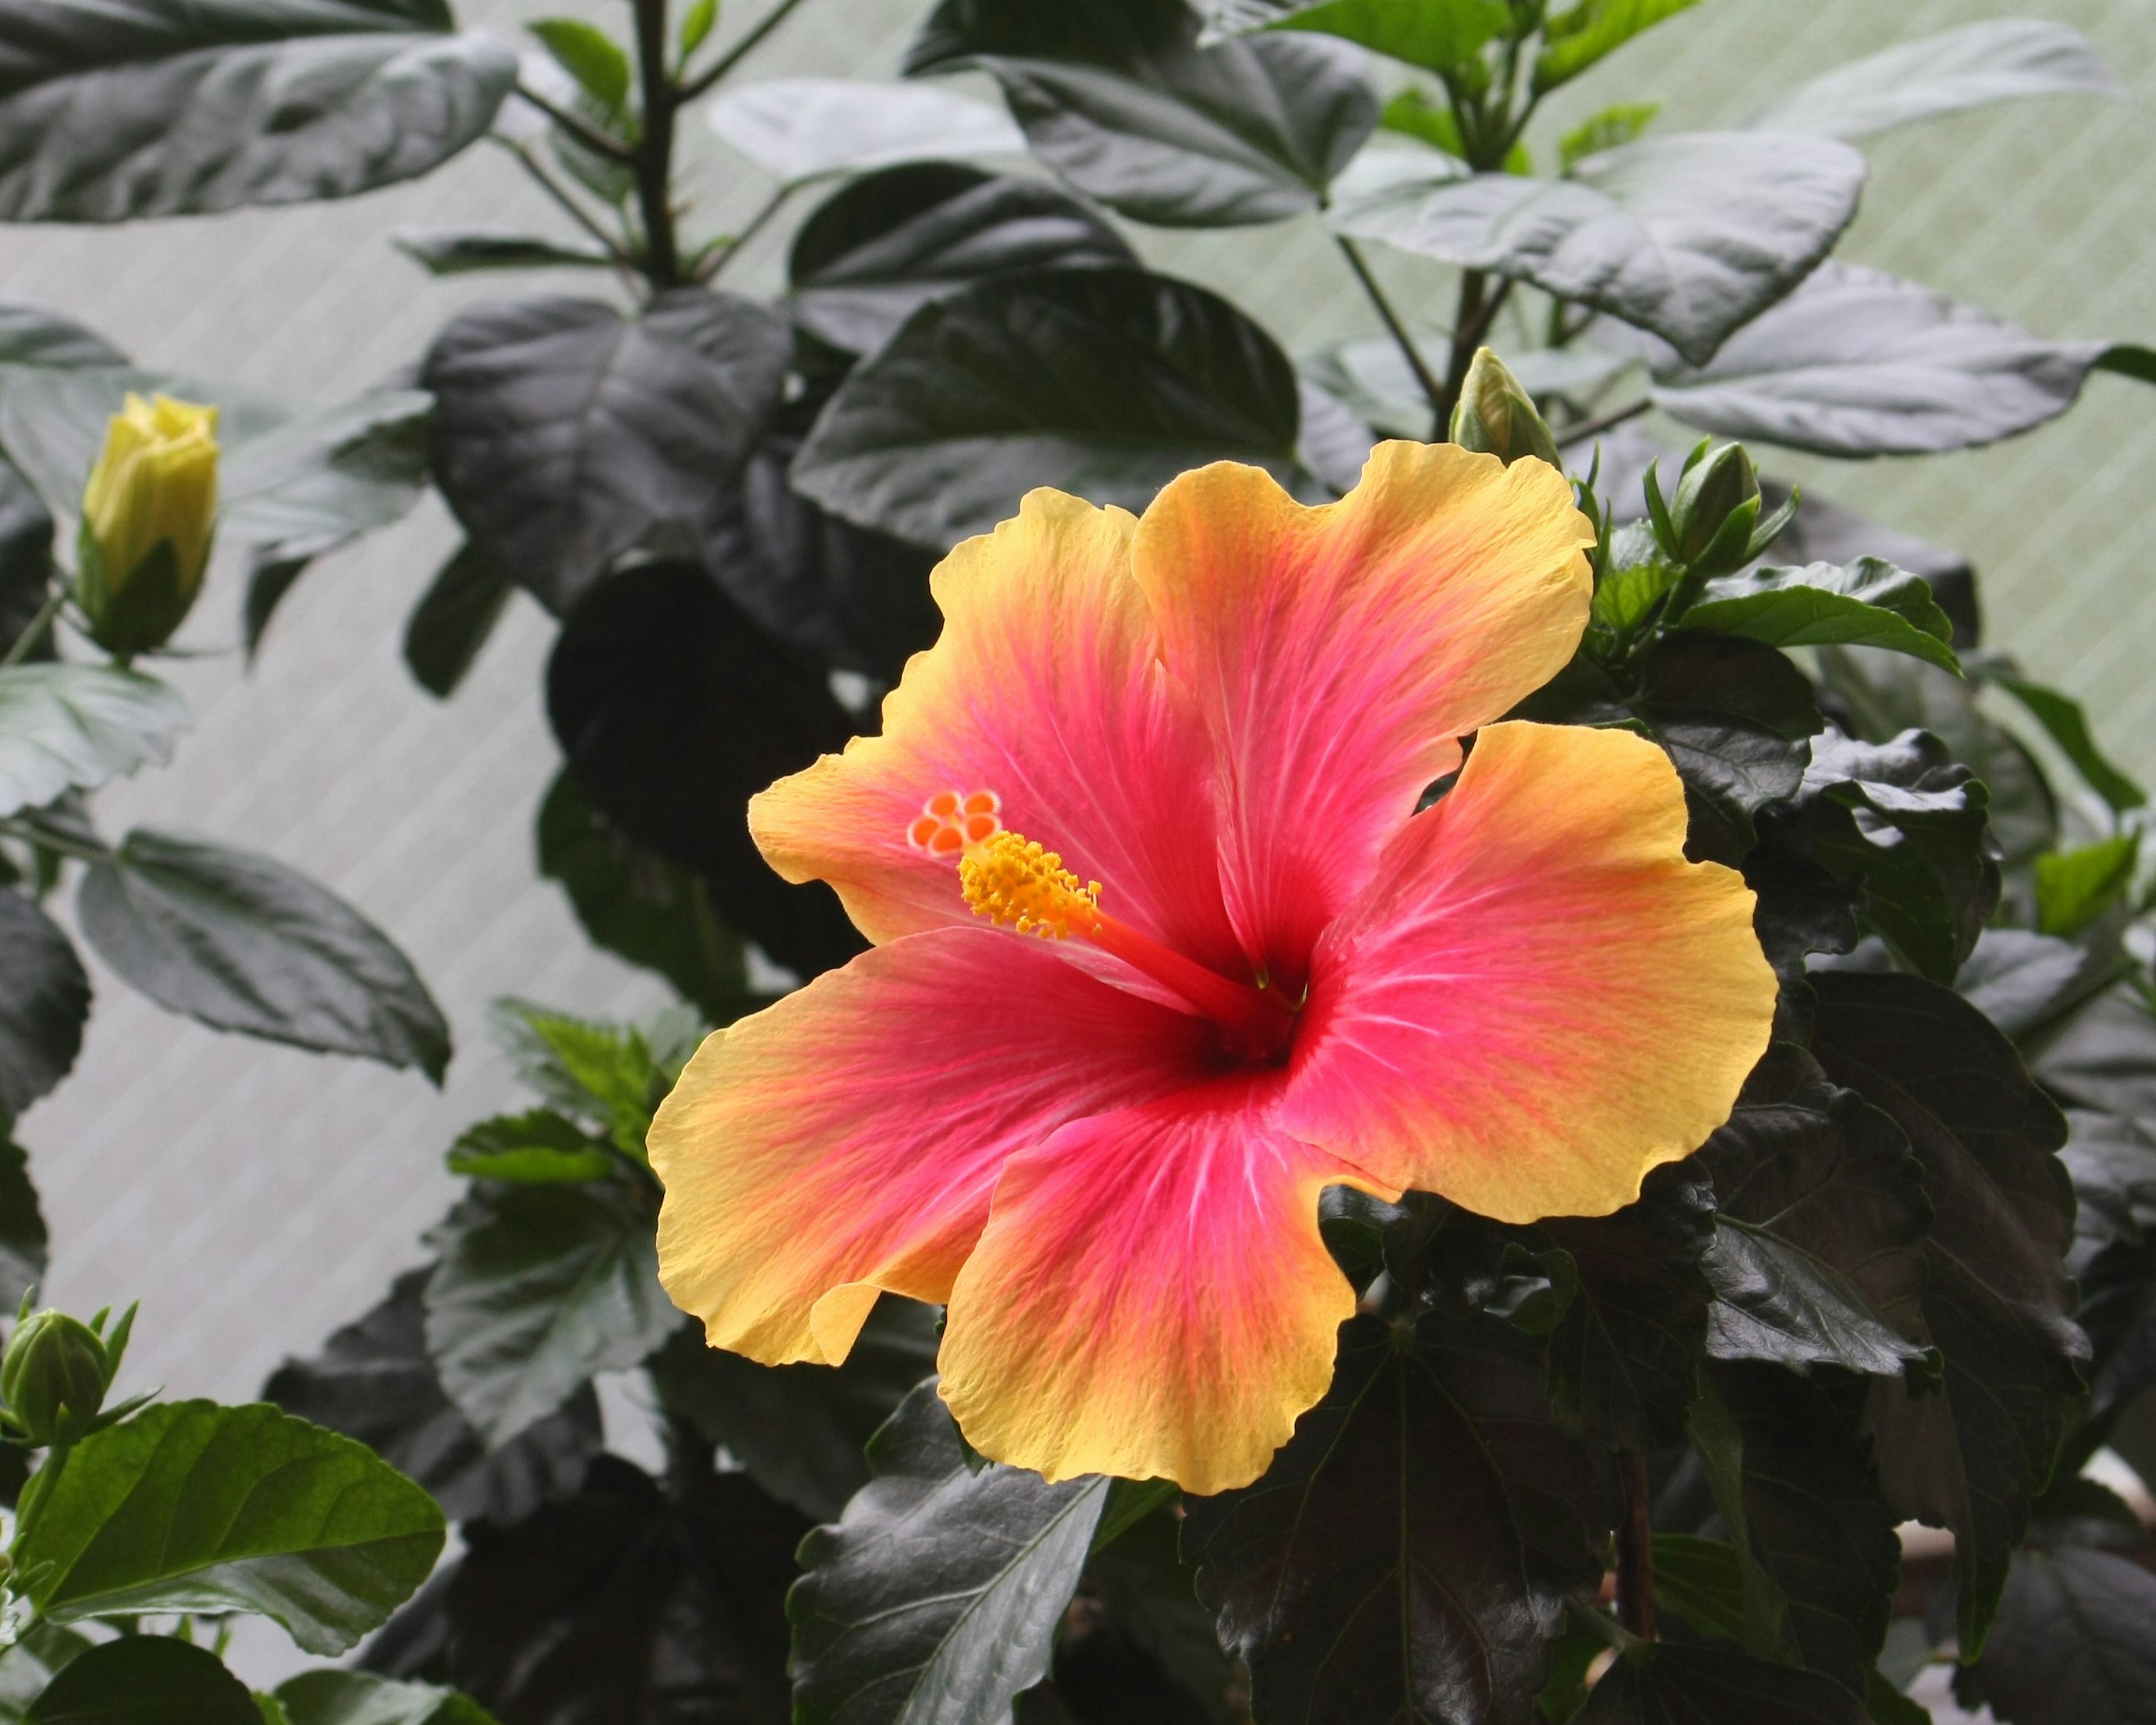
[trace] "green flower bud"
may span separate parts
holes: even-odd
[[[1750,559],[1748,549],[1761,506],[1760,485],[1748,455],[1740,444],[1727,444],[1699,455],[1686,465],[1670,506],[1669,516],[1675,542],[1666,548],[1687,567],[1708,577],[1734,572]]]
[[[1562,467],[1553,438],[1527,392],[1490,348],[1478,348],[1465,379],[1450,425],[1450,440],[1468,449],[1495,454],[1507,465],[1523,457],[1534,456],[1555,467]]]
[[[20,1320],[0,1358],[0,1399],[11,1421],[32,1445],[49,1445],[59,1433],[61,1413],[64,1409],[76,1433],[86,1431],[101,1408],[113,1367],[104,1343],[92,1329],[64,1313],[48,1309]]]
[[[116,654],[131,655],[162,645],[182,620],[199,590],[212,543],[217,492],[216,409],[158,395],[150,402],[130,392],[123,412],[110,417],[105,447],[83,494],[77,594],[97,643]]]

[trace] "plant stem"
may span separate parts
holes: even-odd
[[[1434,435],[1442,438],[1449,424],[1450,408],[1445,403],[1443,387],[1430,370],[1410,334],[1389,303],[1354,242],[1344,235],[1335,235],[1336,243],[1400,351],[1436,417]]]
[[[12,819],[0,819],[0,834],[90,864],[112,861],[113,852],[103,847],[93,849],[59,837],[43,828]]]
[[[699,282],[707,283],[716,279],[759,231],[773,218],[787,200],[793,187],[781,186],[732,239],[718,248],[711,258],[694,272]]]
[[[624,267],[633,267],[634,262],[623,249],[618,240],[600,227],[542,167],[526,146],[494,133],[491,137],[516,159],[531,178],[590,237],[601,245],[613,261]]]
[[[1652,397],[1646,397],[1620,408],[1558,430],[1555,434],[1559,444],[1570,444],[1595,436],[1640,416],[1653,406]]]
[[[547,116],[550,121],[596,153],[624,164],[634,162],[634,153],[629,146],[521,83],[515,87],[514,94]]]
[[[1618,1457],[1624,1500],[1625,1517],[1617,1532],[1616,1599],[1618,1619],[1625,1629],[1640,1639],[1651,1640],[1657,1637],[1650,1521],[1650,1495],[1645,1457],[1627,1450]]]
[[[1514,283],[1509,279],[1500,279],[1492,290],[1488,275],[1480,270],[1466,270],[1462,274],[1450,358],[1440,408],[1440,429],[1448,425],[1477,350],[1482,345],[1496,316],[1509,296]]]
[[[55,584],[33,618],[0,660],[0,670],[9,669],[19,664],[34,648],[38,640],[47,633],[64,603],[64,592]]]
[[[675,119],[682,93],[672,84],[666,69],[667,0],[635,0],[635,34],[643,103],[643,130],[634,152],[635,179],[644,236],[644,270],[653,290],[660,291],[680,285],[681,278],[670,199]]]
[[[801,3],[801,0],[783,0],[716,63],[679,89],[676,99],[685,103],[705,93],[727,75],[737,64],[765,39]]]

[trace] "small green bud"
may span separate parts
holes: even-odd
[[[62,1412],[66,1412],[75,1433],[86,1431],[100,1409],[114,1367],[104,1343],[95,1331],[65,1313],[47,1309],[20,1320],[0,1358],[0,1399],[12,1423],[31,1445],[49,1445],[59,1433]]]
[[[1707,452],[1703,444],[1686,467],[1669,508],[1669,521],[1676,542],[1666,547],[1676,560],[1695,572],[1709,577],[1733,572],[1750,559],[1748,548],[1762,503],[1757,473],[1742,445],[1727,444]]]
[[[1507,465],[1531,455],[1557,467],[1562,467],[1554,439],[1529,395],[1491,349],[1486,347],[1476,350],[1452,416],[1449,433],[1450,440],[1466,449],[1496,454]]]
[[[182,620],[200,588],[213,539],[217,491],[216,409],[158,395],[149,402],[131,392],[123,411],[109,420],[106,443],[85,490],[78,544],[77,598],[89,619],[93,639],[114,654],[131,655],[162,645]]]

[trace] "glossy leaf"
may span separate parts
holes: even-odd
[[[1024,491],[1043,484],[1138,510],[1175,474],[1216,458],[1257,462],[1291,477],[1300,419],[1291,364],[1266,334],[1222,299],[1188,284],[1127,269],[1046,271],[993,280],[921,309],[884,349],[855,371],[834,398],[794,463],[794,484],[826,509],[865,525],[939,548],[1011,516]]]
[[[2097,744],[2081,703],[2056,691],[2019,676],[1993,672],[1986,680],[2010,691],[2029,711],[2066,756],[2080,777],[2117,813],[2147,805],[2147,792],[2109,760]]]
[[[162,765],[170,759],[174,736],[188,722],[186,707],[176,691],[154,677],[110,665],[56,662],[19,665],[0,671],[0,816],[46,804],[69,789],[90,789],[150,762]]]
[[[2097,1254],[2112,1245],[2141,1245],[2156,1224],[2156,1138],[2134,1121],[2091,1110],[2069,1108],[2067,1114],[2071,1137],[2059,1155],[2072,1178],[2076,1196],[2076,1247],[2068,1267],[2078,1278]]]
[[[343,197],[426,173],[482,136],[516,78],[515,58],[503,44],[478,33],[454,35],[439,0],[234,0],[178,8],[145,0],[84,7],[58,0],[21,0],[0,18],[0,220],[105,222]]]
[[[444,564],[408,618],[403,639],[403,657],[414,679],[431,694],[445,700],[461,682],[503,614],[515,585],[506,572],[466,542]]]
[[[1925,1322],[1946,1363],[1943,1388],[1921,1394],[1890,1381],[1875,1385],[1868,1413],[1886,1502],[1894,1512],[1954,1531],[1960,1641],[1964,1657],[1979,1651],[2005,1580],[2010,1552],[2026,1527],[2029,1500],[2044,1486],[2082,1393],[2076,1362],[2087,1356],[2087,1340],[2067,1317],[2073,1294],[2061,1263],[2071,1241],[2071,1183],[2054,1153],[2066,1140],[2065,1122],[1997,1029],[1950,992],[1910,975],[1823,973],[1813,979],[1819,999],[1814,1050],[1833,1081],[1855,1089],[1897,1122],[1921,1163],[1934,1219],[1926,1244]]]
[[[321,886],[270,859],[187,838],[137,828],[110,858],[88,869],[78,894],[77,911],[84,933],[100,957],[130,984],[159,1004],[213,1026],[321,1051],[368,1057],[393,1066],[415,1066],[439,1083],[451,1053],[448,1024],[409,962],[379,929]]]
[[[2118,94],[2118,83],[2086,37],[2065,24],[2035,18],[2002,18],[1985,20],[1895,46],[1841,66],[1771,100],[1753,124],[1775,131],[1857,137],[1917,121],[2010,100],[2054,94]]]
[[[423,367],[422,382],[437,396],[432,459],[434,478],[479,551],[557,614],[566,609],[613,557],[665,523],[694,531],[721,502],[776,408],[791,342],[784,321],[762,306],[737,297],[685,289],[664,295],[632,319],[598,301],[553,297],[497,302],[464,313],[439,335]]]
[[[1711,433],[1840,456],[1929,453],[1989,444],[2042,424],[2072,405],[2091,367],[2109,350],[2105,341],[2049,341],[1913,283],[1858,265],[1825,263],[1784,300],[1743,326],[1702,366],[1657,365],[1654,402],[1673,417]]]
[[[0,886],[0,1106],[10,1115],[19,1114],[54,1087],[74,1064],[90,1002],[90,982],[65,934],[26,895]]]
[[[2119,1115],[2156,1121],[2156,1013],[2129,987],[2119,987],[2102,994],[2073,1019],[2041,1052],[2039,1066],[2046,1084],[2067,1101]]]
[[[44,1690],[59,1671],[92,1645],[86,1636],[54,1625],[34,1623],[25,1627],[10,1647],[0,1651],[0,1718],[8,1725],[20,1725],[25,1710]]]
[[[632,71],[627,53],[604,32],[580,18],[557,18],[536,20],[526,25],[557,64],[596,102],[607,110],[623,110],[629,97]]]
[[[1533,84],[1537,93],[1547,91],[1578,75],[1638,34],[1690,8],[1697,0],[1577,0],[1573,5],[1550,18],[1545,24],[1543,46],[1535,62]]]
[[[1960,669],[1951,644],[1953,628],[1923,579],[1878,557],[1866,557],[1846,567],[1818,562],[1799,567],[1766,567],[1714,579],[1677,621],[1682,627],[1745,636],[1778,647],[1830,644],[1867,646],[1912,655],[1952,672]]]
[[[399,1275],[385,1300],[361,1317],[332,1333],[318,1355],[286,1361],[264,1385],[263,1395],[291,1414],[360,1440],[431,1493],[453,1520],[516,1521],[550,1499],[574,1494],[602,1441],[599,1409],[588,1389],[574,1394],[560,1411],[535,1423],[505,1445],[490,1449],[443,1392],[424,1347],[423,1294],[431,1267]]]
[[[303,1673],[279,1686],[274,1697],[290,1725],[495,1725],[490,1715],[468,1698],[433,1685],[400,1682],[357,1671],[316,1670]]]
[[[22,1592],[57,1623],[161,1612],[253,1612],[275,1619],[308,1651],[339,1654],[380,1623],[425,1579],[444,1543],[444,1517],[434,1500],[362,1445],[260,1404],[232,1408],[198,1400],[157,1405],[77,1443],[52,1481],[26,1502],[13,1555]]]
[[[1353,49],[1322,38],[1295,34],[1232,39],[1200,47],[1201,20],[1182,0],[942,0],[915,39],[905,63],[909,75],[979,68],[996,76],[1034,151],[1081,190],[1137,220],[1170,226],[1215,226],[1270,221],[1310,210],[1375,126],[1378,108]]]
[[[2087,1003],[2112,980],[2104,967],[2090,963],[2091,954],[2071,942],[2026,931],[1995,927],[1986,929],[1955,980],[1958,991],[2026,1052],[2061,1016]]]
[[[24,1725],[265,1725],[248,1688],[209,1651],[168,1636],[137,1635],[89,1648],[69,1662],[21,1715]]]
[[[30,1179],[26,1151],[13,1141],[4,1112],[0,1114],[0,1305],[14,1310],[31,1288],[43,1283],[47,1266],[49,1236],[34,1185]]]
[[[1815,269],[1854,215],[1866,167],[1856,151],[1834,141],[1742,133],[1697,133],[1642,139],[1584,159],[1564,181],[1490,173],[1430,185],[1400,184],[1341,205],[1332,219],[1341,231],[1469,269],[1491,270],[1594,307],[1661,337],[1695,363],[1705,363],[1732,333],[1779,300]]]
[[[2129,832],[2068,851],[2046,855],[2036,859],[2035,875],[2039,930],[2055,936],[2076,936],[2124,896],[2133,880],[2139,854],[2139,837]]]
[[[842,79],[797,78],[761,80],[724,93],[706,110],[708,122],[719,136],[784,186],[795,186],[832,174],[862,172],[902,163],[1024,154],[1027,139],[1008,116],[979,102],[936,87]]]
[[[1294,4],[1264,28],[1316,32],[1336,36],[1412,65],[1442,73],[1471,59],[1486,44],[1509,32],[1512,20],[1504,0],[1309,0],[1309,3]]]
[[[557,1410],[597,1373],[633,1366],[662,1343],[680,1319],[657,1283],[652,1211],[646,1202],[616,1186],[476,1186],[428,1238],[441,1259],[424,1293],[427,1347],[446,1394],[490,1445],[501,1444]]]
[[[1973,1707],[1989,1702],[1994,1715],[2019,1725],[2145,1725],[2156,1691],[2156,1577],[2124,1553],[2041,1538],[2017,1553],[1992,1631],[1981,1656],[1956,1682],[1959,1697]]]
[[[725,1448],[771,1495],[819,1522],[836,1522],[849,1500],[870,1477],[863,1448],[911,1389],[934,1373],[937,1338],[933,1309],[888,1294],[880,1300],[844,1364],[836,1368],[804,1363],[772,1368],[706,1345],[692,1324],[675,1332],[653,1367],[665,1404],[675,1414],[689,1420],[708,1441]]]
[[[1830,1678],[1720,1648],[1641,1642],[1629,1646],[1593,1689],[1585,1708],[1574,1717],[1574,1725],[1702,1725],[1742,1719],[1748,1725],[1872,1725],[1859,1698]]]
[[[993,1464],[978,1472],[932,1383],[915,1389],[869,1447],[870,1480],[836,1526],[817,1529],[801,1548],[804,1575],[788,1596],[798,1725],[871,1725],[932,1716],[942,1725],[989,1725],[1008,1716],[1012,1699],[1045,1675],[1056,1627],[1075,1586],[1109,1485],[1093,1476],[1051,1486],[1026,1471]]]
[[[604,254],[589,248],[571,246],[545,238],[487,231],[429,229],[401,231],[393,237],[397,248],[437,277],[495,270],[568,267],[609,267],[612,262]]]
[[[621,1167],[618,1158],[595,1144],[579,1125],[547,1110],[536,1110],[519,1116],[499,1117],[476,1123],[461,1134],[445,1158],[449,1172],[467,1177],[526,1184],[579,1183],[607,1178]]]
[[[789,256],[790,310],[799,326],[846,352],[867,353],[883,345],[921,305],[989,276],[1039,269],[1134,264],[1137,259],[1116,231],[1085,204],[1040,180],[988,175],[952,162],[921,162],[895,167],[850,182],[823,203],[797,232]]]

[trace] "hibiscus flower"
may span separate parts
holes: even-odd
[[[716,1344],[767,1363],[843,1361],[881,1291],[947,1305],[941,1393],[978,1451],[1048,1476],[1165,1476],[1201,1493],[1250,1482],[1331,1380],[1337,1329],[1356,1301],[1318,1232],[1322,1189],[1425,1189],[1505,1222],[1612,1212],[1722,1122],[1768,1038],[1776,985],[1751,929],[1752,896],[1732,870],[1686,861],[1681,782],[1659,748],[1629,732],[1497,721],[1568,660],[1589,617],[1590,531],[1554,469],[1443,447],[1388,443],[1342,501],[1301,506],[1260,469],[1223,463],[1183,475],[1138,517],[1041,490],[993,533],[957,547],[933,577],[946,626],[884,703],[882,727],[753,799],[751,830],[782,875],[831,884],[874,948],[706,1041],[658,1116],[649,1145],[666,1193],[659,1230],[662,1281]]]

